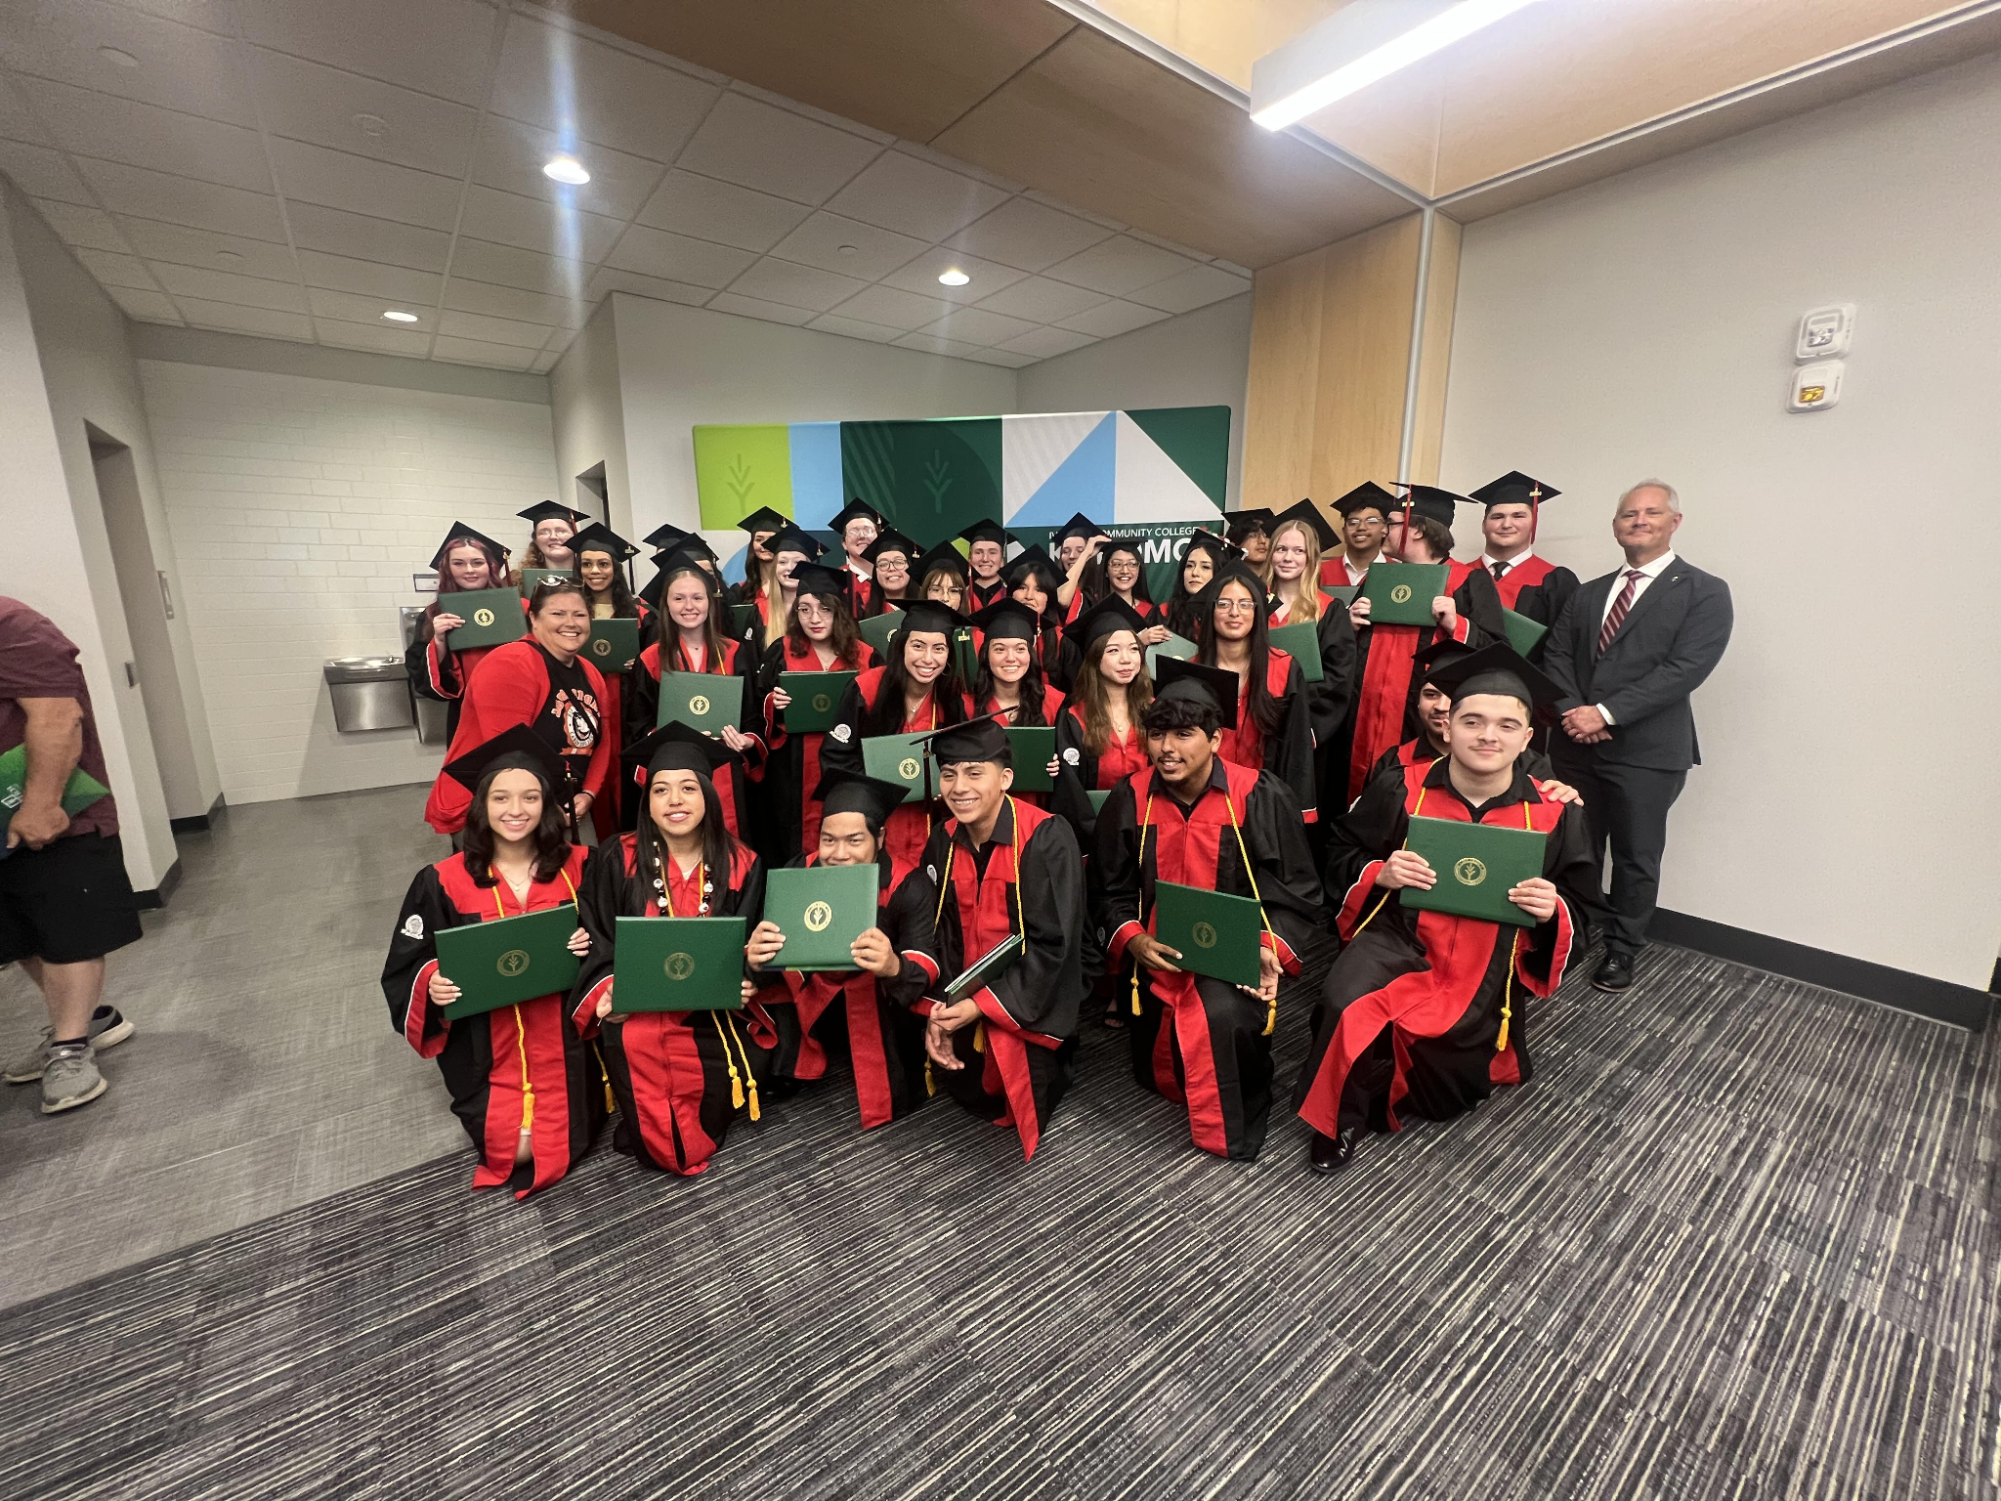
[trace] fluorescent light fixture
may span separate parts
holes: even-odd
[[[106,45],[99,48],[99,55],[116,66],[130,69],[140,67],[140,61],[135,55],[118,48]]]
[[[950,287],[958,287],[967,285],[971,278],[963,270],[952,268],[940,273],[937,279],[941,284]]]
[[[1252,119],[1267,130],[1280,130],[1519,11],[1534,0],[1356,0],[1253,65]]]
[[[407,311],[392,309],[383,311],[381,317],[386,320],[398,323],[413,324],[419,322],[419,315]]]
[[[570,185],[583,185],[591,180],[590,173],[573,156],[561,155],[547,162],[542,169],[544,175],[558,182]]]

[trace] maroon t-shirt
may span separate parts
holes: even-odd
[[[17,599],[0,596],[0,753],[21,745],[26,737],[26,714],[17,700],[24,698],[71,698],[83,709],[81,768],[101,784],[110,785],[83,673],[78,663],[78,648],[47,618]],[[115,798],[107,796],[73,816],[65,836],[118,833]]]

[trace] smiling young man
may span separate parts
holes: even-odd
[[[968,544],[967,561],[970,571],[965,612],[971,615],[1007,596],[1007,587],[1002,575],[1008,533],[997,521],[983,520],[966,527],[957,535]]]
[[[1087,988],[1082,962],[1084,907],[1082,860],[1069,822],[1011,797],[1012,759],[1007,733],[989,717],[942,730],[929,741],[949,817],[932,831],[911,884],[925,892],[936,923],[931,949],[948,981],[1016,933],[1024,940],[1019,958],[980,989],[950,1005],[935,998],[923,1001],[931,1079],[975,1115],[1018,1130],[1025,1158],[1031,1158],[1070,1080],[1081,1002]]]
[[[1396,500],[1389,491],[1371,481],[1365,481],[1332,503],[1332,509],[1342,516],[1341,551],[1322,560],[1320,582],[1325,587],[1360,586],[1371,563],[1383,559],[1383,546],[1388,530],[1388,518]]]
[[[1296,1100],[1300,1115],[1315,1129],[1309,1157],[1314,1172],[1335,1172],[1348,1162],[1363,1129],[1400,1129],[1402,1113],[1442,1120],[1472,1108],[1498,1087],[1530,1078],[1523,1000],[1554,993],[1572,953],[1585,942],[1584,902],[1596,876],[1580,809],[1545,798],[1519,763],[1532,732],[1536,710],[1554,706],[1557,687],[1502,643],[1466,655],[1435,675],[1451,696],[1446,757],[1374,779],[1332,832],[1326,881],[1345,946],[1328,974]],[[1421,856],[1405,847],[1414,816],[1543,832],[1546,837],[1542,873],[1510,888],[1507,899],[1534,921],[1528,928],[1407,907],[1396,894],[1405,888],[1431,889],[1439,877]]]
[[[842,567],[852,578],[849,600],[851,611],[858,620],[873,612],[873,570],[866,557],[868,549],[873,545],[885,523],[879,512],[857,498],[852,500],[829,520],[827,528],[840,538],[843,555]]]
[[[1299,973],[1298,949],[1326,918],[1299,805],[1287,785],[1272,774],[1226,762],[1220,755],[1223,725],[1233,721],[1238,684],[1233,672],[1163,660],[1164,687],[1141,717],[1151,764],[1114,788],[1097,820],[1090,880],[1094,921],[1121,975],[1118,998],[1130,997],[1131,1068],[1141,1086],[1186,1106],[1193,1143],[1216,1156],[1248,1161],[1257,1157],[1266,1135],[1272,1092],[1271,1042],[1280,975]],[[1183,955],[1153,935],[1155,897],[1161,881],[1259,900],[1263,916],[1259,987],[1249,990],[1178,968]]]
[[[1486,507],[1482,524],[1485,549],[1479,565],[1493,578],[1503,606],[1547,627],[1553,626],[1580,585],[1575,573],[1536,555],[1532,549],[1539,522],[1539,507],[1562,492],[1518,471],[1511,472],[1469,493]],[[1540,665],[1545,640],[1528,653],[1530,662]]]

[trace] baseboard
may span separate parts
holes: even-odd
[[[170,819],[170,830],[175,833],[202,832],[210,830],[225,808],[225,797],[219,793],[205,814]]]
[[[1891,1006],[1976,1032],[1985,1030],[1995,997],[1990,993],[1669,910],[1657,908],[1648,933],[1651,938]]]
[[[164,908],[181,881],[183,874],[182,862],[177,858],[161,878],[156,888],[134,891],[136,905],[142,910],[151,910]]]

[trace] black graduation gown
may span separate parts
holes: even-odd
[[[1186,1106],[1193,1142],[1219,1157],[1254,1160],[1265,1140],[1272,1095],[1271,1033],[1276,1009],[1226,982],[1185,973],[1144,969],[1127,951],[1134,935],[1151,931],[1156,880],[1260,899],[1270,930],[1263,938],[1289,976],[1300,972],[1299,950],[1326,921],[1325,907],[1298,805],[1282,780],[1217,758],[1208,784],[1192,807],[1183,807],[1152,769],[1135,774],[1111,794],[1098,821],[1089,881],[1093,917],[1121,975],[1118,997],[1130,996],[1134,1014],[1128,1027],[1133,1073],[1140,1085]]]
[[[1403,770],[1420,763],[1429,763],[1439,758],[1426,735],[1421,734],[1384,752],[1371,774],[1371,781],[1393,769],[1400,775]],[[1532,745],[1520,758],[1520,763],[1530,776],[1540,781],[1552,780],[1554,773],[1549,757]]]
[[[1079,704],[1073,698],[1056,719],[1056,746],[1059,771],[1047,805],[1070,820],[1087,855],[1093,846],[1096,814],[1087,795],[1091,791],[1108,792],[1131,774],[1148,766],[1144,732],[1135,725],[1128,740],[1108,746],[1105,756],[1093,755],[1087,742]],[[1089,966],[1095,974],[1097,965]]]
[[[1291,788],[1305,823],[1317,822],[1319,794],[1315,773],[1315,750],[1310,698],[1299,663],[1278,647],[1269,648],[1265,680],[1268,692],[1281,706],[1279,724],[1267,736],[1253,718],[1249,692],[1239,693],[1236,724],[1224,726],[1219,754],[1231,762],[1272,773]],[[1198,655],[1196,661],[1214,665],[1207,653]]]
[[[749,842],[752,832],[750,785],[761,777],[767,751],[764,702],[755,685],[756,654],[753,646],[725,637],[720,675],[743,679],[744,708],[737,728],[754,743],[737,761],[716,769],[711,776],[732,835]],[[647,645],[626,675],[624,698],[626,743],[636,743],[654,730],[658,713],[663,643]],[[634,828],[644,798],[636,781],[643,773],[627,773],[621,764],[613,774],[636,776],[623,827]]]
[[[1507,569],[1495,584],[1498,596],[1505,607],[1539,623],[1547,629],[1552,628],[1580,586],[1578,576],[1570,569],[1533,555]],[[1527,656],[1530,663],[1540,666],[1547,641],[1546,635]],[[1478,566],[1491,577],[1492,560],[1482,557]]]
[[[823,669],[811,647],[804,656],[795,656],[789,640],[782,639],[767,649],[757,670],[754,688],[763,715],[767,750],[758,797],[752,800],[753,841],[769,867],[780,866],[817,847],[819,805],[812,795],[820,785],[825,732],[788,733],[784,727],[783,712],[771,706],[769,699],[783,673],[847,669]],[[857,637],[858,671],[877,665],[874,650]]]
[[[417,872],[406,895],[380,979],[393,1025],[421,1056],[435,1059],[451,1097],[451,1106],[481,1159],[472,1179],[475,1189],[514,1182],[517,1199],[558,1180],[587,1149],[607,1115],[603,1069],[593,1050],[568,1025],[568,995],[553,994],[449,1022],[429,1000],[429,984],[438,967],[435,937],[437,931],[569,904],[584,872],[586,851],[577,845],[557,881],[532,884],[524,909],[509,887],[478,885],[459,853]],[[523,1125],[529,1130],[534,1161],[518,1170],[514,1162]]]
[[[1345,609],[1335,601],[1322,599],[1323,610],[1317,621],[1316,638],[1322,664],[1322,680],[1306,683],[1304,690],[1313,745],[1314,778],[1317,789],[1326,789],[1337,746],[1342,745],[1342,729],[1350,713],[1359,680],[1357,641]],[[1335,799],[1322,792],[1330,806]]]
[[[1412,813],[1470,823],[1474,813],[1449,783],[1449,760],[1442,759],[1376,777],[1331,833],[1326,882],[1345,947],[1330,970],[1314,1018],[1314,1037],[1295,1099],[1300,1115],[1324,1135],[1350,1128],[1401,1129],[1401,1112],[1442,1120],[1472,1108],[1498,1087],[1530,1079],[1525,1000],[1554,994],[1572,955],[1587,941],[1584,898],[1596,888],[1597,873],[1580,808],[1546,802],[1519,766],[1508,790],[1479,811],[1480,823],[1539,829],[1547,834],[1543,874],[1558,887],[1559,905],[1552,919],[1527,929],[1407,907],[1373,883],[1386,857],[1405,842]]]
[[[613,1012],[600,1022],[595,1007],[612,985],[617,916],[666,916],[650,878],[636,870],[637,836],[629,832],[593,851],[584,873],[580,907],[592,944],[577,979],[572,1017],[577,1031],[599,1042],[619,1114],[613,1145],[642,1165],[680,1175],[700,1174],[721,1145],[738,1111],[748,1105],[753,1122],[761,1117],[758,1086],[768,1073],[769,1052],[750,1041],[740,1012]],[[710,916],[745,916],[748,930],[762,917],[764,867],[749,847],[738,843],[727,880],[710,880]],[[673,871],[672,906],[674,915],[696,916],[703,895],[693,875]]]
[[[928,1077],[976,1115],[1018,1129],[1025,1158],[1030,1158],[1070,1082],[1081,1003],[1089,985],[1081,962],[1085,921],[1082,862],[1075,836],[1065,819],[1010,798],[1004,805],[989,843],[985,873],[954,818],[934,828],[909,883],[929,901],[936,923],[933,953],[948,980],[1014,932],[1025,935],[1024,953],[976,997],[983,1020],[952,1033],[954,1053],[966,1066],[959,1071],[931,1065]],[[917,1008],[928,1016],[937,1004],[927,998]]]
[[[1009,590],[1005,579],[997,576],[992,585],[983,585],[974,579],[969,579],[967,590],[967,607],[964,613],[970,616],[1009,596]]]

